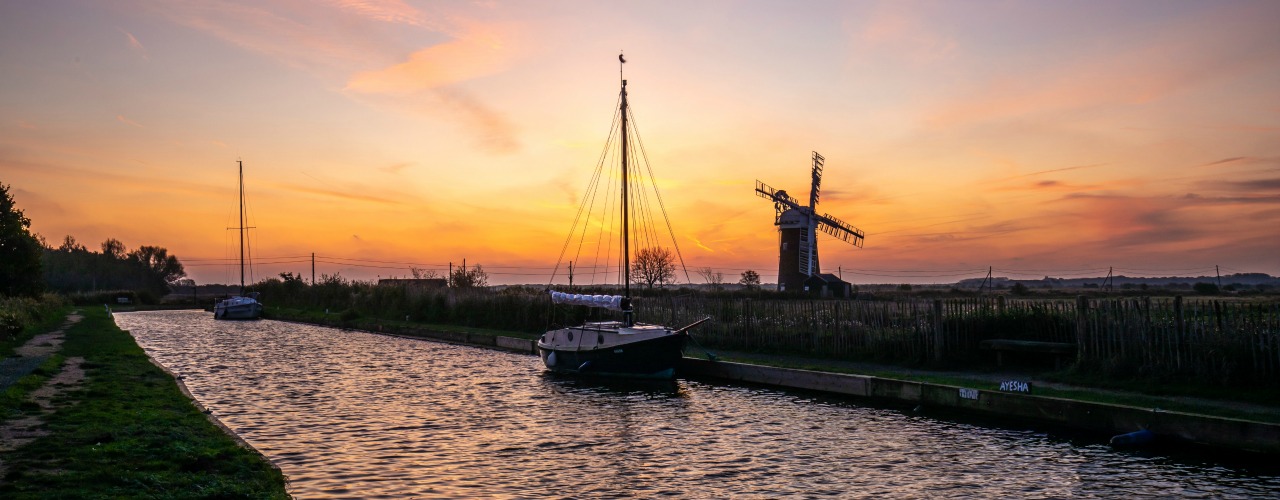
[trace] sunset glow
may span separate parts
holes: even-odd
[[[244,160],[257,279],[288,271],[310,275],[310,254],[318,255],[317,273],[361,279],[409,275],[409,263],[430,269],[477,262],[490,269],[491,283],[546,283],[607,134],[618,91],[618,53],[623,50],[631,105],[688,267],[715,267],[732,283],[747,268],[772,282],[778,266],[773,206],[753,193],[756,178],[807,200],[811,150],[827,158],[820,208],[867,233],[864,249],[819,236],[822,269],[856,283],[939,283],[994,274],[1016,278],[1128,275],[1155,276],[1280,271],[1280,3],[1251,1],[1007,2],[420,2],[389,0],[152,2],[0,2],[0,176],[39,234],[55,245],[69,234],[93,250],[106,238],[169,248],[198,283],[233,282],[228,259],[235,243],[236,160]]]

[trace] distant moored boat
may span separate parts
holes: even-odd
[[[243,167],[242,162],[238,161],[239,171],[239,212],[238,227],[240,247],[240,288],[238,296],[228,298],[220,301],[214,306],[214,319],[236,320],[241,319],[259,319],[263,310],[263,305],[257,300],[260,295],[256,292],[244,294],[245,268],[245,232],[247,228],[244,211],[245,204],[244,197]]]

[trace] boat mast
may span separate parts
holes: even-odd
[[[620,110],[621,118],[621,141],[622,221],[622,229],[624,256],[624,321],[627,326],[632,326],[632,310],[630,303],[629,237],[628,179],[628,121],[626,79],[621,79],[621,88]],[[621,66],[625,61],[620,54],[620,75],[621,73]]]
[[[243,170],[242,161],[238,159],[239,173],[239,220],[238,220],[240,260],[240,296],[244,296],[244,255],[245,251],[244,242],[244,230],[245,226],[244,211],[244,197]]]

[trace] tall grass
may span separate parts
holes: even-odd
[[[716,320],[695,330],[700,345],[713,348],[964,368],[994,368],[995,354],[981,349],[983,339],[1010,339],[1075,344],[1077,367],[1118,377],[1198,381],[1221,385],[1280,386],[1280,304],[1210,300],[1103,298],[1047,299],[970,297],[939,299],[896,297],[889,300],[824,300],[786,296],[677,295],[669,292],[637,297],[637,320],[680,327],[709,315]],[[618,315],[578,306],[553,306],[542,289],[510,287],[501,291],[441,289],[383,286],[332,279],[318,285],[272,282],[260,286],[265,304],[300,309],[325,308],[346,318],[379,318],[535,333],[587,320],[616,319]],[[1053,360],[1045,359],[1037,366],[1054,367]],[[1010,356],[1035,361],[1035,354]]]

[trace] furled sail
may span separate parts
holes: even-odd
[[[623,311],[622,304],[624,297],[615,295],[588,295],[564,293],[562,292],[550,291],[553,303],[571,305],[581,305],[593,307],[603,308],[616,311]]]

